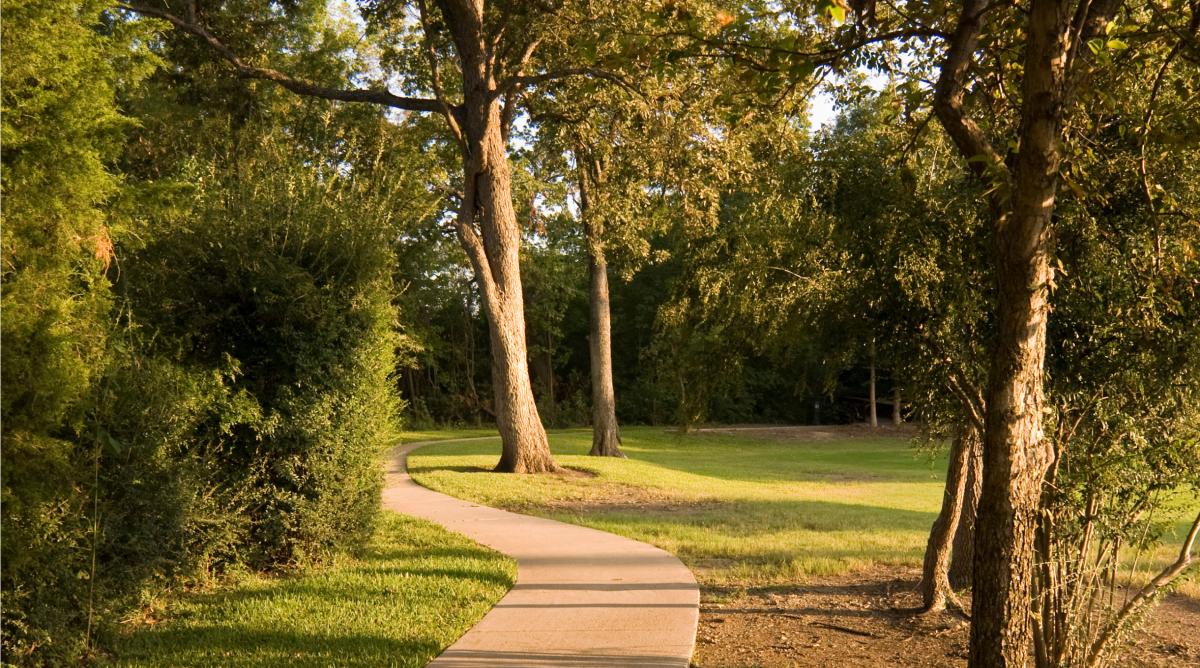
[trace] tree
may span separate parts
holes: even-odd
[[[439,114],[460,154],[462,176],[455,194],[458,212],[451,223],[474,271],[489,324],[495,413],[503,445],[497,471],[533,473],[556,470],[533,395],[529,372],[519,257],[521,237],[514,206],[507,143],[508,132],[527,88],[572,76],[605,74],[588,61],[545,63],[537,57],[540,51],[571,55],[571,51],[548,48],[568,38],[563,25],[588,25],[591,15],[567,17],[575,6],[548,9],[527,3],[444,0],[431,7],[421,0],[414,3],[373,3],[366,6],[367,31],[379,41],[383,55],[379,64],[392,67],[392,74],[407,75],[412,84],[432,93],[431,98],[391,94],[385,84],[361,88],[332,86],[298,78],[268,66],[254,64],[262,55],[244,56],[208,26],[209,13],[192,2],[177,10],[123,2],[122,8],[144,16],[161,19],[209,44],[242,77],[272,81],[297,94],[347,102],[364,102],[406,111]],[[456,83],[461,96],[453,100],[448,91]],[[217,12],[211,18],[228,22],[233,17]],[[420,55],[424,54],[425,68],[414,67]]]
[[[1097,76],[1128,60],[1112,55],[1130,48],[1131,36],[1141,32],[1150,51],[1167,41],[1194,45],[1196,7],[1184,21],[1150,3],[1126,4],[1116,1],[1031,0],[1028,7],[964,0],[959,13],[947,22],[940,6],[921,13],[897,12],[864,2],[845,25],[847,3],[823,1],[816,9],[834,20],[824,43],[813,49],[796,48],[797,39],[754,52],[740,35],[731,44],[706,42],[710,48],[743,58],[770,78],[816,67],[852,63],[894,66],[897,49],[908,53],[906,93],[918,102],[927,94],[920,81],[926,69],[937,76],[932,92],[932,111],[968,169],[984,189],[992,237],[990,257],[996,289],[993,336],[988,343],[991,370],[979,406],[985,410],[981,497],[975,530],[974,599],[970,663],[975,666],[1017,666],[1025,664],[1032,638],[1030,598],[1034,577],[1034,542],[1045,474],[1054,460],[1044,423],[1047,320],[1052,286],[1056,203],[1064,162],[1077,131],[1071,122],[1089,98],[1104,94],[1091,86]],[[1113,19],[1119,15],[1130,22],[1128,34]]]
[[[153,60],[136,44],[146,35],[103,22],[103,3],[50,0],[20,0],[5,5],[2,66],[3,216],[0,272],[3,318],[2,456],[3,546],[0,586],[4,589],[3,650],[7,661],[68,662],[89,647],[96,599],[89,562],[99,539],[95,500],[95,458],[102,446],[89,418],[111,361],[109,342],[115,331],[111,317],[113,299],[107,273],[114,263],[113,230],[125,221],[111,206],[120,182],[111,167],[132,120],[119,112],[115,94],[121,77],[131,86],[146,75]]]

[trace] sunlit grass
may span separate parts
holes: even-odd
[[[682,557],[707,583],[782,584],[810,575],[829,575],[878,564],[917,564],[942,494],[944,460],[916,452],[904,439],[888,437],[842,439],[807,443],[766,441],[741,436],[684,435],[661,428],[631,428],[623,431],[626,460],[587,457],[591,434],[585,431],[552,433],[552,447],[560,463],[595,476],[517,476],[489,473],[498,455],[498,439],[428,446],[410,455],[410,470],[419,483],[450,494],[500,507],[586,525],[654,543]]]
[[[906,439],[889,436],[846,436],[810,442],[769,440],[748,435],[683,434],[664,428],[625,428],[622,433],[627,460],[588,457],[590,431],[552,432],[551,444],[559,463],[594,476],[519,476],[491,473],[499,454],[499,439],[431,445],[412,453],[409,462],[414,479],[428,487],[485,504],[580,524],[650,542],[680,556],[706,585],[767,586],[793,584],[807,577],[835,575],[882,565],[918,566],[943,493],[945,459],[917,451]],[[1175,558],[1186,525],[1179,523],[1176,536],[1140,562],[1144,568],[1159,567]],[[1194,581],[1180,588],[1187,594],[1200,593]]]
[[[496,436],[496,429],[491,427],[486,428],[478,427],[450,427],[452,428],[420,429],[405,430],[399,434],[401,442],[406,443],[420,441],[449,440],[453,439]]]
[[[319,570],[293,577],[245,576],[232,585],[213,592],[182,597],[169,609],[164,623],[140,626],[120,638],[115,648],[117,666],[220,666],[249,668],[283,666],[423,666],[481,618],[508,591],[515,579],[514,561],[427,522],[386,512],[374,539],[361,554],[341,557]]]

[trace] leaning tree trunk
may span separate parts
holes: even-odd
[[[948,576],[951,587],[956,590],[970,586],[973,569],[975,530],[975,526],[982,486],[982,445],[978,433],[972,441],[967,474],[966,489],[958,529],[955,534],[950,568]]]
[[[998,221],[996,233],[997,318],[995,346],[987,394],[982,491],[976,525],[970,665],[976,668],[1020,668],[1026,664],[1031,640],[1030,612],[1036,518],[1043,478],[1051,457],[1042,428],[1043,375],[1050,280],[1050,231],[1061,155],[1059,150],[1065,80],[1065,39],[1070,16],[1062,0],[1033,0],[1029,14],[1022,92],[1020,147],[1013,170],[1011,205],[1007,216]]]
[[[581,217],[584,222],[589,267],[590,289],[589,296],[590,318],[589,344],[592,399],[593,443],[589,454],[595,456],[625,457],[620,448],[619,428],[615,407],[615,396],[612,374],[611,318],[607,266],[599,227],[591,218],[594,212],[591,208],[589,181],[599,175],[589,177],[585,167],[581,167],[579,180]],[[577,151],[577,161],[582,161],[582,151]]]
[[[531,473],[557,470],[535,402],[529,370],[521,279],[519,269],[520,232],[512,201],[511,182],[499,100],[491,93],[495,87],[483,26],[482,8],[469,3],[442,2],[462,65],[463,107],[451,116],[460,126],[464,170],[463,195],[455,229],[472,265],[483,296],[483,304],[489,326],[496,419],[502,442],[502,454],[496,471]]]
[[[955,596],[949,577],[955,540],[963,515],[964,506],[968,498],[968,481],[971,455],[978,437],[974,429],[962,427],[952,443],[942,506],[939,514],[932,526],[925,555],[921,585],[923,612],[937,612],[945,609],[948,600],[961,607]]]

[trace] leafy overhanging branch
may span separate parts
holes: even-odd
[[[249,64],[203,25],[180,17],[165,10],[140,4],[118,3],[117,8],[143,16],[165,20],[176,28],[200,38],[208,44],[243,77],[272,81],[297,94],[338,101],[371,103],[404,110],[419,112],[443,113],[443,103],[435,99],[401,96],[396,95],[385,89],[346,89],[323,86],[311,81],[300,79],[274,69]]]

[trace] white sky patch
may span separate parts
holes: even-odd
[[[834,123],[842,108],[833,89],[846,83],[845,77],[835,75],[829,77],[825,82],[818,86],[809,100],[809,124],[811,130],[816,131]],[[877,92],[884,90],[889,84],[889,79],[885,74],[877,71],[863,69],[858,72],[862,78],[862,83]]]
[[[822,86],[813,95],[809,101],[809,125],[812,130],[818,130],[832,123],[836,118],[838,110],[834,97]]]

